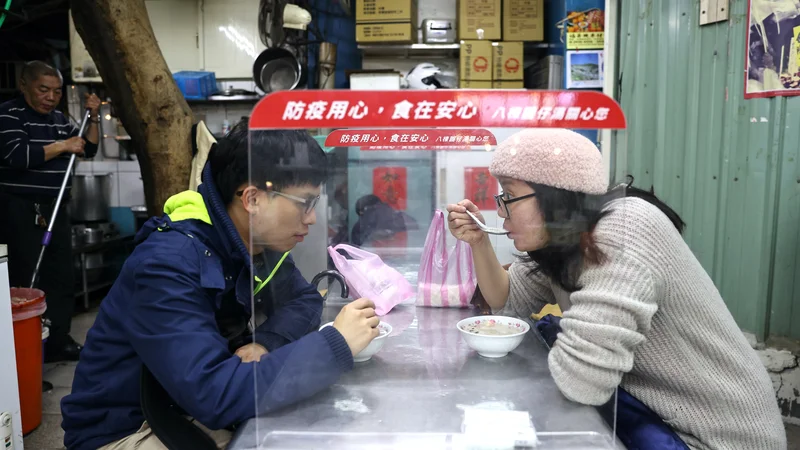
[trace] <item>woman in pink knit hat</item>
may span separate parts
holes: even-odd
[[[685,225],[678,214],[651,193],[628,186],[609,189],[600,153],[593,143],[577,133],[561,129],[527,129],[512,136],[497,147],[490,169],[504,190],[497,198],[497,207],[516,249],[525,254],[506,271],[499,263],[489,240],[466,214],[467,209],[483,221],[478,208],[468,199],[448,207],[448,224],[454,237],[471,244],[480,291],[495,314],[523,317],[539,312],[545,304],[559,304],[564,316],[556,325],[539,327],[545,336],[555,327],[548,360],[550,372],[561,392],[569,399],[587,405],[608,405],[619,386],[618,434],[623,442],[636,448],[785,450],[788,444],[770,378],[731,315],[714,284],[680,235]]]

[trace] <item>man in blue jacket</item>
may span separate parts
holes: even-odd
[[[163,448],[157,423],[144,407],[143,380],[150,375],[171,400],[170,404],[222,447],[231,437],[227,429],[259,414],[264,414],[309,397],[335,382],[340,375],[353,367],[353,357],[377,335],[378,320],[372,302],[361,298],[344,307],[332,326],[319,331],[323,301],[316,289],[304,280],[288,255],[316,220],[314,210],[327,170],[326,155],[306,132],[279,130],[249,132],[242,122],[210,152],[198,192],[186,191],[167,200],[164,217],[150,219],[136,237],[137,246],[126,262],[120,276],[102,304],[77,366],[71,394],[61,401],[66,447],[71,450]]]

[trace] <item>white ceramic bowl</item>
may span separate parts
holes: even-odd
[[[387,337],[392,333],[392,327],[388,323],[380,322],[378,326],[379,330],[379,335],[370,342],[366,348],[354,356],[354,362],[365,362],[372,358],[383,346]],[[328,326],[333,326],[333,321],[320,326],[320,330]]]
[[[463,338],[468,345],[482,356],[490,358],[499,358],[505,356],[516,348],[522,341],[525,335],[530,329],[530,325],[522,320],[510,317],[490,315],[485,316],[476,316],[461,320],[456,325]],[[488,326],[492,327],[497,325],[506,326],[519,331],[515,333],[503,335],[481,334],[476,328],[479,326]]]

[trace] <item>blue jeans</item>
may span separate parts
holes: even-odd
[[[622,388],[618,387],[616,402],[616,434],[620,441],[630,450],[689,450],[688,446],[681,439],[661,418],[647,406]],[[560,318],[552,315],[548,315],[536,322],[535,326],[550,347],[554,344],[560,331]],[[614,427],[614,397],[609,402],[597,408],[600,414],[609,426]]]

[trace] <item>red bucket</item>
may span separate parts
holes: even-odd
[[[17,373],[20,401],[23,436],[34,430],[41,424],[42,416],[42,378],[43,368],[41,315],[46,311],[45,293],[39,289],[17,288],[11,288],[11,298]]]

